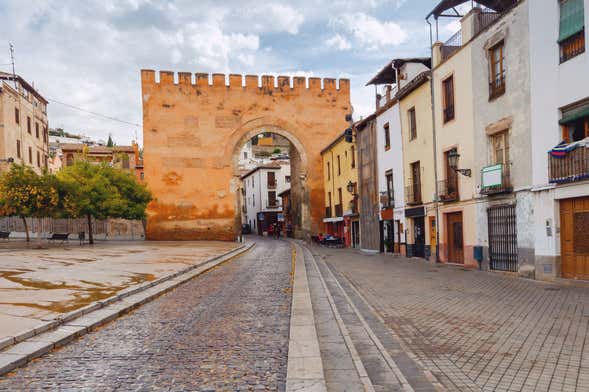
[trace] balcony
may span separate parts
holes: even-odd
[[[559,157],[552,156],[549,152],[548,157],[549,183],[566,183],[584,180],[589,178],[589,148],[585,147],[579,147],[571,151],[566,152],[566,155]]]
[[[406,203],[406,204],[411,205],[415,205],[422,204],[421,185],[419,181],[418,183],[414,183],[405,187]]]
[[[510,179],[510,175],[509,164],[506,165],[502,164],[498,164],[486,167],[481,170],[481,174],[482,182],[480,194],[483,195],[489,195],[512,192],[513,190]]]
[[[449,105],[449,106],[443,109],[443,117],[444,123],[446,123],[452,120],[455,116],[454,109],[454,105]]]
[[[331,218],[332,216],[331,207],[325,207],[325,218]]]
[[[496,76],[493,80],[489,82],[489,100],[492,100],[504,94],[506,90],[506,85],[505,72],[504,70],[501,74]]]
[[[280,207],[278,201],[268,201],[267,208],[270,209],[275,209]]]
[[[447,40],[441,47],[441,62],[445,61],[455,53],[462,45],[462,31],[460,30]]]
[[[458,190],[458,180],[456,176],[452,179],[448,180],[443,180],[438,182],[438,193],[440,201],[445,202],[455,201],[459,199]]]
[[[270,190],[276,189],[277,185],[277,181],[276,180],[272,181],[270,179],[267,183],[267,188]]]
[[[339,204],[335,205],[335,216],[338,217],[342,217],[343,215],[343,208],[342,204]]]

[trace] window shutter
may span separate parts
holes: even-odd
[[[560,24],[559,37],[558,41],[559,43],[579,32],[584,29],[584,4],[583,0],[563,0],[560,4]]]

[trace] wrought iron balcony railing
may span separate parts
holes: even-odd
[[[418,182],[417,183],[413,183],[405,187],[406,203],[406,204],[410,205],[414,205],[421,204],[422,202],[421,188],[421,184],[422,183]]]
[[[565,156],[561,157],[552,156],[549,152],[548,158],[549,180],[550,183],[563,183],[579,181],[589,179],[589,148],[583,147],[579,147],[574,150],[567,152]]]
[[[455,201],[459,199],[458,190],[458,179],[456,175],[453,179],[449,179],[443,180],[438,182],[438,194],[441,201],[447,202],[451,201]]]

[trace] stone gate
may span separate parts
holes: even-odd
[[[324,213],[323,174],[320,151],[347,127],[345,115],[351,111],[349,80],[294,77],[274,76],[240,75],[175,73],[161,70],[158,76],[154,70],[141,70],[142,88],[145,179],[155,198],[148,208],[147,238],[154,240],[234,240],[239,232],[240,215],[239,178],[237,163],[240,150],[248,139],[263,131],[276,133],[288,138],[296,151],[291,152],[291,192],[294,209],[295,233],[300,237],[319,231]]]

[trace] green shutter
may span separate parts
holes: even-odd
[[[559,122],[559,124],[563,125],[579,119],[585,117],[589,117],[589,107],[586,107],[581,109],[573,111],[570,113],[564,114],[562,119]]]
[[[559,43],[579,32],[584,28],[584,0],[563,0],[560,4],[560,24],[559,37],[558,41]]]

